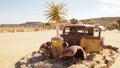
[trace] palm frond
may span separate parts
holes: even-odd
[[[46,5],[47,10],[44,12],[46,12],[45,17],[46,15],[46,20],[47,18],[50,22],[50,19],[52,21],[56,21],[60,22],[62,19],[63,18],[65,17],[63,16],[67,16],[66,11],[67,11],[64,7],[67,5],[63,3],[55,4],[54,5],[53,0],[51,3],[47,3],[47,7]]]

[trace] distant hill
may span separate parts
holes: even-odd
[[[21,26],[25,27],[28,26],[32,27],[35,26],[42,27],[44,23],[42,22],[25,22],[27,23],[17,24],[1,24],[0,27],[19,27],[17,26],[23,27]]]
[[[108,23],[114,20],[116,20],[120,19],[120,17],[100,17],[102,18],[97,18],[85,19],[79,21],[84,21],[97,23],[99,24],[104,23]]]
[[[21,26],[37,26],[42,27],[44,23],[42,22],[25,22],[27,23],[19,24]]]
[[[111,22],[114,21],[114,22],[118,20],[119,18],[120,20],[120,17],[100,17],[102,18],[98,18],[84,19],[83,19],[79,21],[86,22],[90,22],[98,24],[106,24]],[[43,24],[45,23],[41,22],[25,22],[27,23],[17,24],[1,24],[0,27],[15,27],[19,26],[22,27],[20,26],[27,27],[25,26],[35,27],[33,26],[43,27]]]

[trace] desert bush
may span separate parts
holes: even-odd
[[[26,30],[23,28],[16,28],[16,32],[24,32]]]
[[[70,19],[70,22],[73,24],[77,24],[78,22],[78,20],[74,18]]]
[[[3,33],[4,31],[4,29],[2,28],[0,28],[0,33]]]
[[[13,28],[5,28],[5,31],[8,32],[14,33],[15,31],[15,29]]]
[[[40,28],[34,28],[34,31],[40,31]]]

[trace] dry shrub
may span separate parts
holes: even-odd
[[[16,32],[24,32],[26,30],[23,28],[16,28]]]
[[[0,28],[0,33],[3,33],[4,31],[4,29],[2,28]]]
[[[8,32],[14,33],[15,31],[15,29],[13,28],[5,28],[5,31]]]
[[[34,28],[34,31],[40,31],[40,28]]]

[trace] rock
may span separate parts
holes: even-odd
[[[112,56],[116,54],[116,51],[112,50],[110,52]]]
[[[33,55],[38,53],[39,52],[35,51],[33,53],[32,51],[32,56],[35,56]]]
[[[102,64],[101,63],[100,68],[107,68],[107,64]]]
[[[105,63],[106,63],[108,68],[114,63],[114,60],[110,57],[109,57],[105,59]]]
[[[103,48],[108,49],[112,49],[112,45],[107,45]]]
[[[102,51],[100,51],[100,54],[104,57],[108,57],[110,54],[111,56],[110,49],[105,49]]]
[[[91,67],[92,62],[90,61],[84,61],[81,63],[89,68]]]
[[[20,64],[23,65],[21,64],[26,64],[27,62],[27,60],[23,59],[24,60],[20,60]]]
[[[85,65],[81,64],[76,64],[74,65],[73,65],[67,68],[89,68]]]
[[[52,65],[47,63],[42,62],[38,62],[40,63],[36,63],[34,66],[36,67],[33,68],[52,68]]]
[[[25,56],[24,56],[27,61],[29,59],[32,58],[32,54],[30,54]]]
[[[34,65],[35,64],[28,64],[28,66],[27,64],[28,68],[35,68]]]
[[[115,63],[116,56],[111,56],[112,60],[113,58],[113,63]]]
[[[24,64],[25,65],[21,65],[20,68],[29,68]]]
[[[98,64],[93,67],[91,68],[107,68],[107,65],[105,64]]]
[[[53,64],[52,67],[53,68],[65,68],[67,67],[63,67],[62,64],[55,63],[57,64]]]
[[[98,53],[95,57],[94,59],[93,57],[93,61],[94,61],[99,64],[104,64],[105,60],[103,60],[103,56],[99,54]]]
[[[119,48],[118,47],[112,47],[112,50],[116,51],[117,54],[119,50]]]

